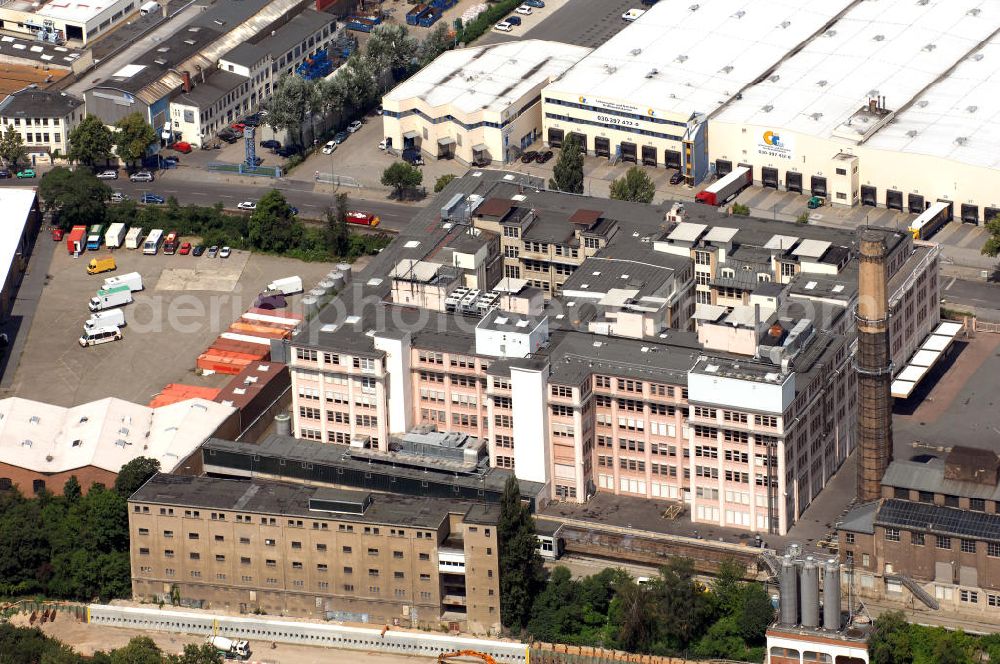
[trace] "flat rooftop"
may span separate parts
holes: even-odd
[[[869,135],[888,114],[868,115],[867,101],[884,95],[889,111],[901,108],[1000,28],[1000,14],[981,0],[882,0],[855,4],[831,26],[778,66],[768,77],[743,91],[741,99],[735,99],[717,114],[714,121],[762,126],[825,138],[838,137],[858,144]]]
[[[334,519],[368,523],[436,529],[450,513],[465,513],[472,507],[472,503],[388,494],[376,494],[372,503],[362,514],[324,511],[310,508],[310,499],[363,503],[370,494],[365,491],[331,490],[325,487],[312,487],[301,484],[157,474],[148,481],[130,498],[130,502],[208,509],[228,510],[271,515]]]
[[[547,90],[581,97],[581,103],[602,105],[602,100],[638,105],[636,112],[656,116],[664,112],[683,122],[698,114],[710,114],[771,69],[848,7],[855,0],[828,0],[824,2],[803,2],[799,0],[717,0],[695,3],[679,0],[664,0],[651,7],[637,20],[597,49],[550,86]]]
[[[403,103],[418,99],[431,107],[446,106],[463,113],[486,111],[499,113],[521,98],[533,88],[558,77],[590,52],[588,48],[555,42],[527,39],[447,51],[383,97],[383,102]]]
[[[117,5],[124,5],[129,4],[123,0],[52,0],[36,7],[37,3],[26,0],[15,0],[14,2],[6,3],[4,7],[17,11],[31,12],[41,17],[77,23],[85,23],[105,11]]]

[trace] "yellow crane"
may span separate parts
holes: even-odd
[[[437,659],[438,664],[445,664],[454,658],[463,657],[472,657],[480,659],[485,664],[497,664],[495,659],[491,655],[470,650],[462,650],[453,652],[440,654]]]

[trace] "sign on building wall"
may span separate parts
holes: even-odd
[[[764,130],[759,137],[757,149],[758,154],[762,156],[787,160],[791,160],[794,147],[794,142],[790,135],[786,137],[772,130]]]

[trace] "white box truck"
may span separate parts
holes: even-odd
[[[142,245],[143,233],[143,228],[136,226],[134,226],[129,229],[125,238],[125,247],[128,249],[137,249]]]
[[[109,229],[105,232],[105,243],[108,248],[117,248],[123,245],[122,244],[127,230],[125,223],[115,223],[110,225]]]
[[[247,640],[236,640],[221,636],[209,636],[207,640],[220,654],[227,658],[236,658],[245,660],[249,658],[251,654]]]
[[[123,285],[127,285],[131,291],[139,291],[143,289],[141,273],[135,272],[105,278],[103,286],[103,290],[109,290],[117,286]]]
[[[267,291],[277,291],[284,295],[288,295],[303,292],[303,285],[301,277],[296,276],[289,277],[278,279],[268,284],[266,288]]]
[[[84,324],[84,328],[88,331],[96,328],[105,327],[121,327],[126,324],[123,310],[118,308],[93,313],[90,317]]]
[[[100,311],[124,305],[132,302],[132,292],[128,285],[120,285],[108,290],[99,290],[94,298],[93,296],[88,304],[89,308],[92,312]]]

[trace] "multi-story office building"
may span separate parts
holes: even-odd
[[[738,226],[712,214],[531,191],[483,173],[459,181],[471,203],[468,225],[453,226],[419,218],[412,225],[422,233],[400,238],[384,251],[290,348],[296,437],[386,450],[390,439],[423,424],[487,439],[491,464],[543,485],[554,499],[584,502],[597,491],[686,502],[695,521],[784,534],[854,448],[855,402],[851,361],[851,313],[858,295],[851,233],[741,218]],[[900,317],[892,355],[901,365],[937,313],[936,251],[900,233],[886,231],[892,297],[913,315]],[[494,282],[442,249],[470,232],[498,235],[506,276]],[[526,281],[526,260],[545,264],[542,276]],[[554,282],[554,265],[569,266]],[[465,286],[475,274],[477,289]]]
[[[254,611],[363,622],[434,627],[453,622],[475,633],[495,632],[500,628],[498,556],[496,526],[500,509],[486,504],[349,491],[293,484],[156,474],[128,500],[133,596],[148,601],[179,596],[184,605],[244,612]]]
[[[11,130],[19,134],[23,142],[26,154],[44,154],[49,156],[55,153],[65,156],[68,148],[68,135],[84,117],[83,100],[65,93],[59,93],[40,90],[34,84],[9,95],[0,102],[0,125],[4,132]]]

